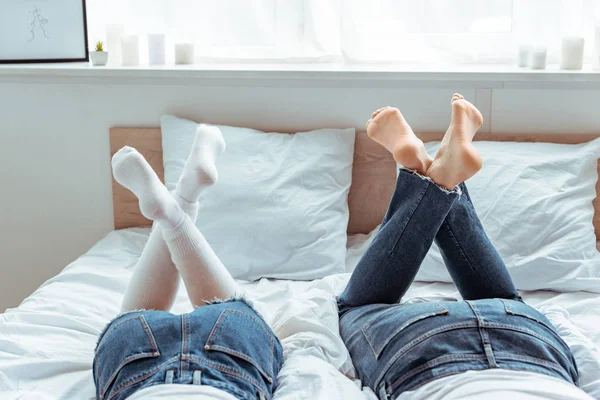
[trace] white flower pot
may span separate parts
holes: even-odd
[[[90,55],[91,61],[93,66],[104,66],[107,64],[108,60],[108,52],[102,51],[103,52],[94,51],[90,53]]]

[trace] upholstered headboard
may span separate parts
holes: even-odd
[[[348,228],[348,233],[367,233],[373,230],[382,220],[395,185],[396,165],[389,152],[368,138],[365,132],[356,135],[352,185],[349,195],[350,218]],[[123,146],[128,145],[136,148],[148,161],[162,179],[164,174],[162,154],[161,132],[159,128],[117,128],[110,129],[110,138],[111,156]],[[150,226],[150,222],[140,214],[137,200],[133,194],[113,180],[114,229],[133,227]],[[593,140],[600,135],[535,135],[531,134],[517,135],[491,135],[479,134],[475,140],[527,142],[547,142],[569,144],[583,143]],[[595,215],[593,221],[597,238],[600,238],[600,197],[594,200]],[[426,142],[440,140],[443,134],[420,134],[421,139]],[[600,194],[600,183],[597,183],[596,190]]]

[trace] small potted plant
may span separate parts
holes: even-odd
[[[108,58],[108,54],[109,53],[104,50],[104,45],[102,41],[98,41],[95,47],[95,51],[90,52],[91,61],[93,66],[104,66],[107,64]]]

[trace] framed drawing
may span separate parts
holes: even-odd
[[[87,36],[86,5],[84,0],[0,0],[0,63],[76,62],[89,60]]]

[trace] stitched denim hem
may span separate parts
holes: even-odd
[[[459,185],[457,185],[454,189],[450,190],[434,182],[430,177],[422,175],[415,170],[409,169],[404,167],[400,167],[400,171],[403,171],[417,176],[422,179],[430,182],[437,187],[442,191],[447,194],[457,193],[460,199],[461,194],[462,196],[462,191]]]
[[[254,306],[253,302],[247,298],[244,294],[237,294],[232,296],[225,299],[221,299],[216,297],[211,300],[204,300],[205,305],[211,305],[224,303],[237,302],[242,302],[255,312],[262,320],[266,322],[264,317]]]
[[[241,294],[237,295],[237,294],[232,296],[225,299],[221,299],[217,297],[211,300],[203,300],[206,305],[220,304],[222,303],[235,302],[239,301],[244,303],[254,311],[256,312],[256,311],[253,304],[251,300],[248,299],[245,295]]]
[[[443,371],[443,366],[437,367],[443,372],[437,372],[432,376],[422,380],[419,375],[427,375],[431,374],[431,369],[426,370],[414,375],[411,379],[412,382],[418,381],[418,383],[405,384],[405,383],[400,384],[396,382],[388,385],[385,381],[381,381],[380,386],[383,385],[388,396],[393,399],[398,398],[403,392],[414,391],[433,381],[452,375],[456,375],[471,371],[482,371],[494,369],[486,365],[475,365],[471,364],[466,367],[462,367],[448,371]],[[529,364],[529,368],[525,367],[526,363],[523,363],[523,366],[511,366],[503,364],[495,369],[515,371],[535,373],[554,378],[564,382],[570,382],[563,375],[553,369],[546,368],[546,366],[533,363]],[[502,360],[503,361],[514,362],[519,360]]]

